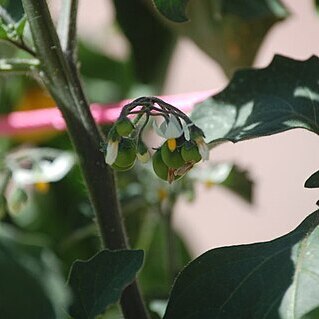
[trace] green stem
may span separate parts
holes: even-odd
[[[39,65],[40,63],[38,59],[0,59],[0,70],[1,74],[23,74],[30,73],[34,72]]]
[[[58,23],[57,29],[59,37],[62,50],[71,61],[75,58],[76,40],[76,18],[78,6],[78,0],[65,0],[62,2],[62,6]]]
[[[22,0],[30,26],[36,50],[42,69],[41,76],[60,109],[66,122],[69,133],[79,158],[80,164],[94,209],[102,240],[104,246],[113,250],[122,249],[127,249],[128,245],[117,196],[116,187],[113,170],[105,164],[104,157],[99,148],[102,137],[90,112],[76,69],[72,67],[63,52],[47,6],[46,1],[30,0]],[[147,319],[148,315],[145,309],[137,284],[133,282],[122,294],[121,303],[125,319]]]
[[[166,242],[167,261],[167,265],[168,277],[171,284],[173,283],[176,273],[177,269],[176,262],[176,251],[174,231],[172,226],[172,222],[173,210],[174,202],[170,200],[168,200],[168,201],[161,209],[161,215],[163,219],[165,228]]]

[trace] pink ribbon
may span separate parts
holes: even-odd
[[[13,112],[3,116],[0,116],[0,136],[7,136],[30,132],[55,129],[56,130],[64,130],[66,127],[64,120],[60,112],[57,108],[49,108],[45,109]],[[91,111],[97,124],[106,124],[113,123],[118,117],[122,109],[122,107],[133,100],[124,100],[116,103],[104,104],[99,104],[95,103],[90,105]],[[204,100],[216,92],[210,90],[209,91],[205,91],[182,94],[164,96],[160,96],[161,99],[179,108],[186,113],[191,111],[194,105]]]

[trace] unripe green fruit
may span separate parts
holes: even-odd
[[[182,157],[178,149],[176,149],[172,152],[170,151],[168,147],[167,142],[166,142],[162,145],[161,149],[161,153],[163,161],[168,167],[173,168],[179,168],[184,165],[185,162]]]
[[[111,165],[113,169],[117,170],[118,171],[126,171],[130,169],[134,166],[135,162],[135,160],[132,164],[126,167],[121,167],[116,165],[115,163]]]
[[[131,133],[134,128],[134,126],[132,122],[126,117],[122,117],[124,118],[120,118],[115,124],[116,132],[121,136],[127,136]]]
[[[161,154],[161,150],[159,148],[154,154],[152,158],[153,169],[156,175],[160,178],[166,181],[168,180],[168,172],[169,168],[167,166],[163,161]]]
[[[114,163],[117,167],[126,168],[134,164],[136,157],[136,148],[134,143],[132,140],[123,138],[119,144],[118,153],[116,159]]]
[[[202,158],[199,152],[198,148],[195,144],[191,143],[184,143],[181,149],[181,155],[184,161],[187,162],[192,161],[199,162]]]

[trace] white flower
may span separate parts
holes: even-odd
[[[190,141],[190,127],[194,125],[193,123],[187,123],[184,121],[182,121],[182,127],[184,134],[184,138],[185,136],[186,141]]]
[[[166,139],[172,139],[180,137],[183,133],[183,130],[179,122],[175,116],[171,115],[169,115],[169,117],[168,121],[163,121],[159,127],[155,121],[153,122],[153,126],[157,134],[162,137]]]
[[[73,153],[65,151],[61,151],[49,148],[36,148],[32,149],[27,149],[18,151],[9,155],[6,159],[7,166],[12,172],[12,179],[19,185],[27,185],[39,183],[54,182],[63,178],[71,169],[75,163],[75,159]]]
[[[204,140],[205,139],[201,136],[199,136],[195,138],[196,146],[197,144],[198,149],[203,161],[208,160],[209,158],[209,150],[208,146]]]
[[[120,141],[116,140],[115,141],[109,140],[107,146],[105,158],[105,162],[110,165],[112,165],[115,161],[117,157],[118,153],[119,142]]]

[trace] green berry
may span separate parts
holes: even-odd
[[[126,168],[134,164],[136,157],[136,147],[134,142],[130,139],[126,138],[122,138],[122,139],[119,144],[118,153],[116,159],[114,163],[117,166],[122,168]]]
[[[202,158],[199,152],[197,145],[194,144],[189,142],[185,142],[187,143],[184,143],[181,149],[181,155],[184,161],[187,162],[192,161],[199,162]]]
[[[168,173],[169,169],[168,167],[163,161],[161,154],[161,150],[159,148],[154,154],[152,158],[153,169],[156,175],[160,178],[166,181],[168,180]]]
[[[161,149],[161,153],[163,161],[168,167],[173,168],[179,168],[184,165],[185,161],[183,159],[179,150],[177,149],[176,149],[172,152],[170,151],[168,147],[167,142],[166,142],[162,145]]]
[[[134,127],[133,123],[131,122],[129,118],[125,117],[121,117],[115,124],[116,132],[121,136],[127,136],[133,131]]]

